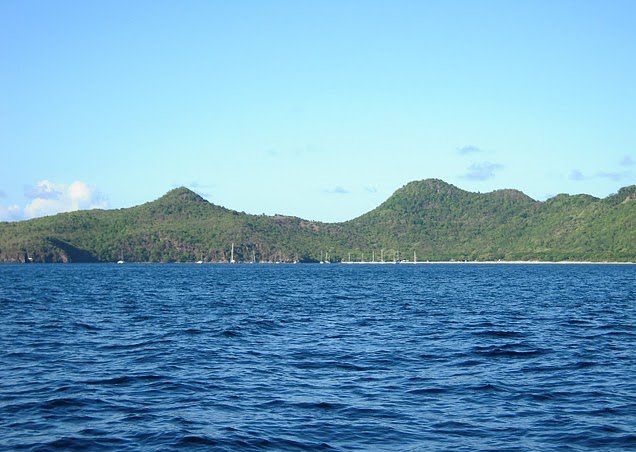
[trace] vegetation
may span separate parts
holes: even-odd
[[[439,180],[430,179],[407,184],[377,208],[355,219],[341,223],[320,223],[287,216],[259,216],[236,212],[210,203],[185,187],[172,190],[158,200],[128,209],[80,211],[14,223],[0,223],[0,262],[113,262],[120,259],[138,262],[229,262],[233,242],[235,260],[264,262],[319,261],[323,255],[331,261],[351,260],[370,260],[373,252],[376,260],[412,259],[415,252],[419,260],[557,260],[636,261],[636,186],[626,187],[604,200],[585,195],[559,195],[544,202],[538,202],[515,190],[501,190],[485,194],[468,192]]]

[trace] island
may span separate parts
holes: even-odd
[[[194,192],[184,187],[173,189],[157,200],[126,209],[77,211],[24,221],[0,223],[0,263],[139,262],[260,263],[295,262],[496,262],[503,261],[636,262],[636,185],[627,186],[603,200],[586,194],[574,195],[560,194],[544,201],[537,201],[517,190],[508,189],[484,193],[469,192],[437,179],[427,179],[406,184],[375,209],[349,221],[334,223],[317,222],[284,215],[256,215],[235,211],[210,203]]]

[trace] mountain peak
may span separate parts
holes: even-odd
[[[499,189],[491,192],[490,191],[490,195],[504,199],[515,201],[521,201],[526,202],[535,201],[531,197],[519,190],[513,189]]]
[[[440,179],[425,179],[422,180],[410,182],[395,191],[389,200],[392,198],[416,198],[418,199],[443,197],[446,196],[453,196],[464,191],[459,188]]]
[[[142,206],[155,219],[163,219],[176,216],[182,217],[186,216],[199,216],[217,207],[212,204],[193,191],[185,187],[179,187],[169,191],[161,197]]]
[[[174,202],[189,202],[204,203],[208,203],[205,199],[193,191],[183,186],[176,188],[169,191],[157,200],[163,202],[167,201]]]
[[[408,183],[402,188],[421,189],[427,189],[435,191],[453,189],[459,190],[459,188],[440,179],[430,178],[429,179],[425,179]]]

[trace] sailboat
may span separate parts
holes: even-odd
[[[120,260],[117,261],[117,264],[123,264],[125,263],[123,255],[123,249],[120,254]]]
[[[235,263],[234,256],[234,243],[232,243],[231,248],[231,256],[230,263]]]

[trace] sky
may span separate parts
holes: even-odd
[[[4,0],[0,3],[0,220],[15,221],[77,209],[129,207],[156,199],[172,188],[185,185],[215,204],[254,214],[283,214],[330,222],[351,219],[373,209],[405,183],[436,177],[468,191],[484,192],[513,187],[540,201],[559,193],[588,193],[602,198],[636,181],[636,1],[529,1],[279,0],[229,1],[102,0],[82,1]]]

